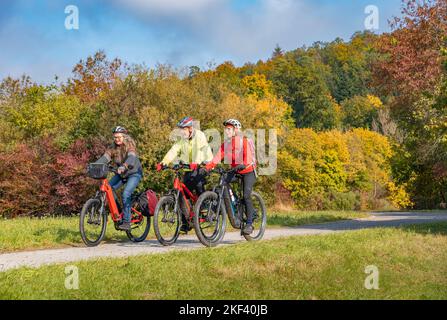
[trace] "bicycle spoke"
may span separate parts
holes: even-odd
[[[81,236],[84,242],[89,246],[98,245],[105,233],[106,223],[106,217],[100,213],[99,206],[100,208],[100,200],[96,199],[91,199],[87,201],[82,210],[80,218],[80,226]]]
[[[175,210],[175,205],[174,198],[167,196],[161,199],[154,215],[154,229],[158,240],[164,245],[169,245],[173,244],[176,240],[178,236],[180,223],[179,220],[179,216]]]

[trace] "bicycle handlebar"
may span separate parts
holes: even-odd
[[[220,174],[236,173],[237,171],[245,169],[246,166],[245,165],[241,165],[228,169],[224,169],[226,168],[222,165],[217,165],[215,168],[210,171],[210,173],[212,172],[216,172]]]
[[[215,172],[221,174],[235,172],[245,169],[246,165],[240,165],[230,169],[224,169],[226,168],[222,165],[216,165],[216,167],[211,170],[206,172],[208,174]],[[177,171],[187,169],[191,169],[191,164],[188,164],[180,162],[179,164],[176,164],[172,166],[163,165],[161,169],[164,170],[170,170]],[[197,168],[205,168],[207,163],[205,162],[201,162],[203,163],[197,164]]]
[[[109,164],[108,167],[109,170],[113,173],[118,174],[118,168],[115,166]],[[126,168],[126,172],[128,170],[132,170],[133,168],[133,166],[128,166],[130,167]]]
[[[108,164],[108,168],[112,173],[119,174],[117,172],[117,168],[115,166],[109,165]]]
[[[189,164],[184,164],[180,163],[172,166],[168,166],[164,165],[162,166],[162,170],[169,170],[178,171],[184,169],[191,169]]]

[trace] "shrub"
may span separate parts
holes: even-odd
[[[80,211],[84,202],[93,195],[98,187],[98,182],[86,176],[86,168],[87,164],[94,161],[99,158],[104,151],[105,144],[100,139],[90,139],[92,140],[79,139],[72,144],[69,149],[62,153],[55,154],[54,159],[54,163],[49,165],[54,173],[54,190],[55,194],[54,213],[68,214]]]
[[[0,216],[7,217],[13,217],[21,215],[27,215],[42,216],[49,213],[49,209],[54,201],[54,191],[52,179],[51,170],[46,164],[47,153],[51,153],[51,147],[48,143],[44,142],[33,147],[23,144],[19,144],[12,151],[8,152],[0,153]]]
[[[282,183],[290,192],[298,208],[303,209],[371,209],[377,206],[370,199],[381,199],[387,196],[385,189],[387,184],[392,181],[389,159],[391,155],[391,148],[387,138],[377,133],[363,129],[357,129],[344,133],[337,131],[333,131],[317,133],[310,129],[294,129],[287,138],[284,149],[280,152],[278,157]]]
[[[324,199],[323,205],[322,209],[327,210],[358,210],[360,207],[360,198],[358,194],[352,191],[348,192],[338,192],[334,191],[336,192],[331,192],[327,193]]]
[[[85,170],[87,163],[97,158],[103,152],[103,144],[97,139],[89,140],[77,140],[65,152],[61,152],[54,144],[53,139],[47,138],[31,145],[19,144],[11,151],[0,153],[0,216],[9,217],[24,216],[40,216],[56,214],[71,214],[79,211],[85,200],[94,192],[97,182],[86,177]]]

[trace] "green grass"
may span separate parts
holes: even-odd
[[[73,263],[79,269],[79,290],[65,290],[65,264],[32,269],[26,268],[0,273],[0,299],[242,299],[447,299],[447,223],[436,224],[412,226],[399,229],[393,228],[370,229],[329,235],[294,237],[256,243],[243,243],[232,246],[183,252],[112,259]],[[366,276],[365,268],[370,265],[376,265],[379,271],[379,290],[367,290],[364,286]]]
[[[80,246],[82,242],[79,230],[79,217],[48,217],[43,219],[31,218],[26,218],[6,219],[0,220],[0,253],[29,249],[52,248],[72,246]],[[107,230],[107,237],[106,242],[112,242],[127,239],[126,234],[115,230],[112,223],[109,222]]]
[[[28,250],[48,248],[55,248],[73,246],[84,246],[80,237],[79,228],[79,217],[51,217],[40,219],[21,218],[5,220],[5,219],[0,220],[0,253],[10,252],[22,250]],[[367,213],[357,212],[326,212],[278,211],[272,212],[268,211],[268,227],[294,226],[304,224],[325,222],[343,219],[366,217]],[[124,232],[116,231],[111,222],[109,221],[106,234],[105,243],[121,241],[128,241],[127,237]],[[155,239],[152,223],[148,239]],[[233,231],[229,227],[227,231]]]
[[[268,225],[271,227],[282,227],[286,226],[290,227],[303,225],[308,224],[313,224],[337,221],[340,220],[345,220],[362,218],[366,218],[370,216],[368,212],[354,211],[275,211],[268,213]]]

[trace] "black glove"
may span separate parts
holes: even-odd
[[[233,169],[237,172],[246,169],[246,166],[242,164],[238,165]]]

